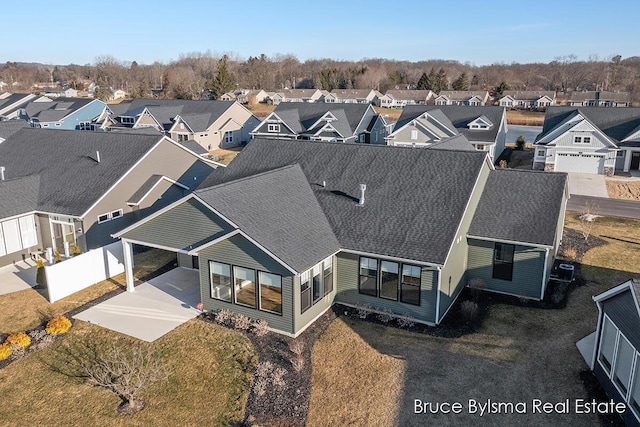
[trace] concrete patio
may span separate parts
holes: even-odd
[[[37,271],[36,262],[30,259],[24,260],[11,265],[0,268],[0,295],[12,293],[32,288],[37,286],[36,279]]]
[[[122,293],[83,312],[78,314],[73,318],[94,324],[149,342],[154,341],[189,320],[197,316],[200,312],[195,307],[200,301],[199,271],[195,270],[179,267],[135,287],[135,291]]]
[[[577,342],[576,341],[576,346],[587,365],[591,365],[591,360],[593,356],[594,346],[595,348],[596,331],[584,337]]]

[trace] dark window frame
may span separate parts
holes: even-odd
[[[300,277],[300,313],[303,314],[313,306],[312,298],[311,293],[312,293],[311,286],[311,272],[307,271],[302,273]],[[305,298],[308,299],[308,304],[305,308],[303,302]],[[303,281],[303,275],[308,273],[307,279]],[[306,283],[306,289],[304,286]]]
[[[367,295],[374,297],[378,297],[378,287],[379,276],[380,260],[377,258],[368,257],[364,256],[360,256],[358,263],[358,290],[359,294]],[[372,260],[376,261],[375,276],[372,276],[368,274],[362,274],[362,259]],[[373,295],[370,291],[368,292],[363,292],[362,286],[363,282],[362,277],[366,277],[365,281],[372,279],[374,280],[374,284]],[[367,270],[371,270],[368,267]]]
[[[261,270],[257,270],[257,294],[258,310],[264,312],[269,313],[275,315],[283,316],[284,303],[283,298],[283,276],[279,274],[268,271]],[[280,277],[281,312],[280,313],[262,308],[262,303],[261,305],[262,298],[262,294],[260,278],[260,273],[268,274]]]
[[[515,251],[515,246],[516,245],[498,242],[494,242],[492,278],[507,281],[513,281],[513,275]],[[510,249],[511,253],[510,260],[505,260],[503,255],[509,251],[504,249]]]
[[[217,261],[212,260],[208,260],[208,265],[209,269],[208,273],[210,285],[210,298],[218,301],[222,301],[230,303],[233,303],[234,299],[234,289],[233,282],[234,284],[233,275],[233,266],[230,264],[224,263]],[[212,267],[212,263],[223,265],[229,267],[229,276],[230,300],[227,300],[213,296],[213,288]]]
[[[400,302],[417,306],[421,306],[421,293],[422,271],[422,267],[414,264],[403,263],[401,266],[400,277]],[[405,266],[418,269],[418,284],[412,283],[405,280],[404,268]],[[417,303],[411,302],[410,300],[406,300],[404,296],[405,292],[405,285],[413,288],[417,288]],[[411,277],[416,277],[414,276],[408,276]]]
[[[325,296],[332,292],[334,288],[333,279],[333,273],[334,269],[333,264],[334,264],[333,260],[333,256],[326,258],[323,262],[322,270],[323,284],[324,289],[323,291]],[[331,268],[327,269],[327,258],[330,263],[329,265]],[[327,274],[327,270],[329,271]]]
[[[383,299],[394,301],[399,301],[400,287],[400,272],[401,264],[397,262],[388,260],[381,259],[379,263],[379,297]],[[382,263],[391,263],[396,265],[396,274],[395,283],[396,281],[395,297],[393,298],[383,295],[383,286],[385,283],[384,279],[385,273],[389,274],[393,272],[387,272],[383,271]]]
[[[233,304],[241,306],[256,309],[258,309],[258,297],[259,299],[258,290],[258,278],[257,269],[250,268],[237,265],[233,265],[233,272],[232,270],[233,278],[233,287],[234,291],[233,294],[234,298],[233,299]],[[253,306],[251,305],[242,303],[237,301],[236,282],[237,279],[235,269],[240,268],[253,271],[254,273],[254,282],[253,280],[254,288],[254,298],[255,302]]]

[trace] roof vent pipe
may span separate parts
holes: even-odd
[[[326,182],[324,179],[322,182],[322,187],[325,188],[326,188]]]
[[[359,185],[360,191],[360,196],[358,204],[359,206],[363,206],[365,202],[365,196],[366,184],[361,184]]]
[[[0,167],[0,181],[4,181],[5,179],[5,167],[1,166],[3,167]]]
[[[98,151],[96,151],[96,159],[97,163],[100,163],[100,152]]]

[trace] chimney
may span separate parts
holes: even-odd
[[[366,184],[361,184],[359,185],[360,191],[360,196],[358,204],[358,206],[363,206],[365,201],[365,196]]]
[[[5,179],[5,167],[1,166],[0,167],[0,181],[4,181]]]

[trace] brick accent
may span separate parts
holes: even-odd
[[[612,167],[604,167],[604,174],[607,176],[613,176],[614,174],[614,168]]]
[[[544,167],[544,171],[554,171],[555,165],[553,164],[545,164]]]

